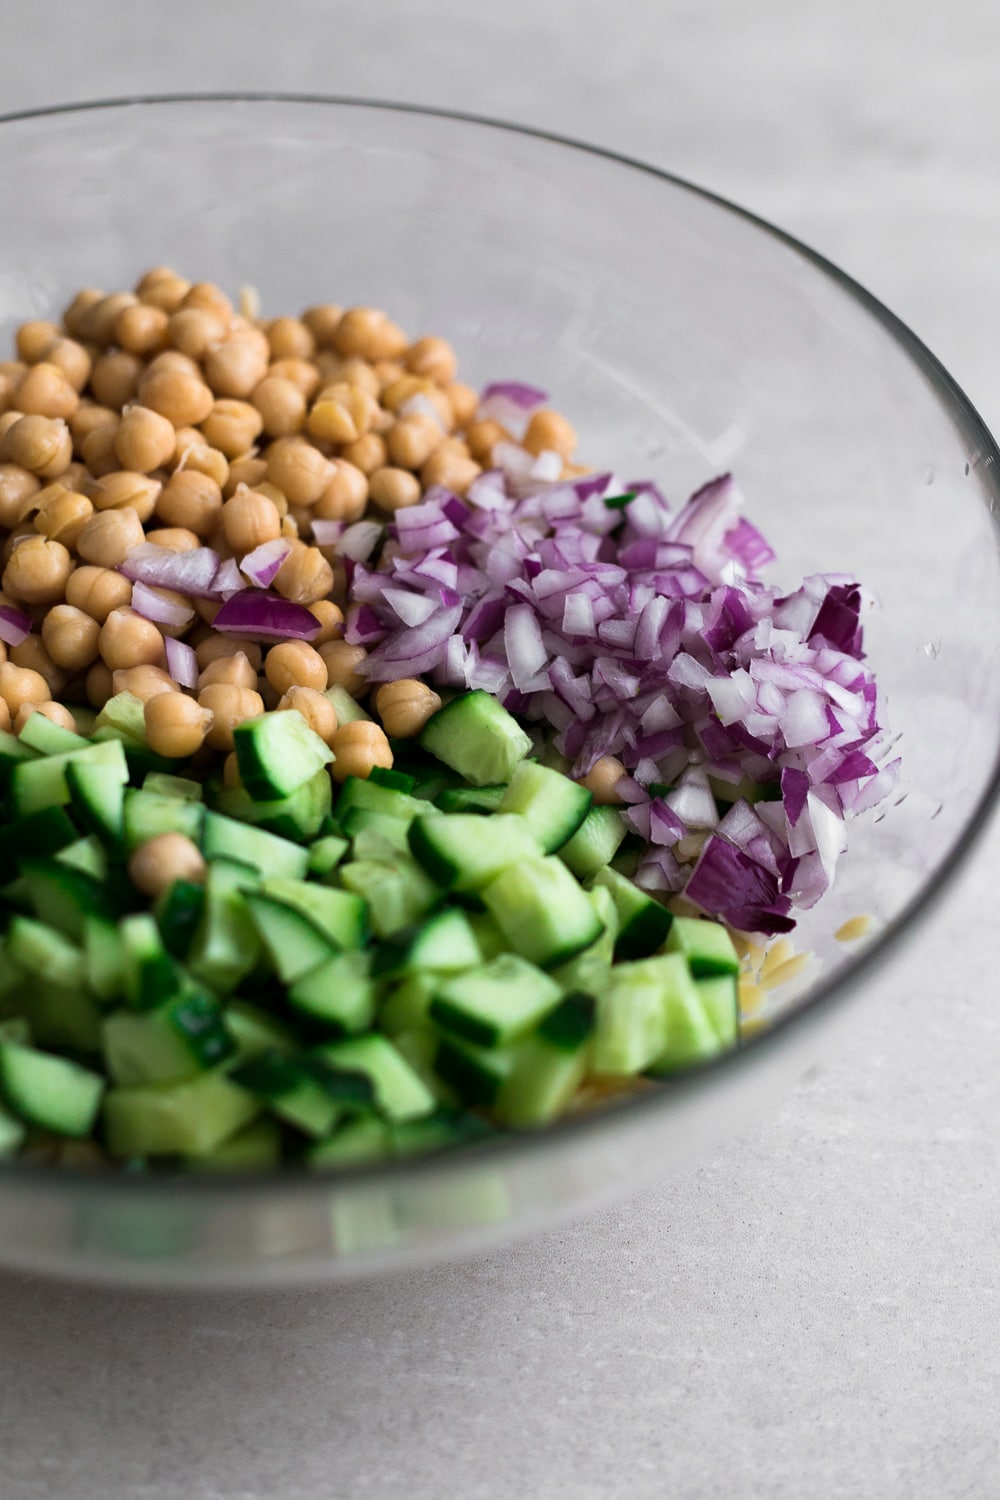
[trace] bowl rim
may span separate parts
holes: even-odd
[[[556,1120],[538,1131],[501,1133],[459,1150],[316,1171],[293,1165],[257,1172],[219,1172],[174,1176],[0,1161],[0,1187],[40,1192],[75,1190],[92,1195],[147,1194],[163,1199],[249,1198],[260,1195],[303,1196],[326,1194],[336,1185],[365,1187],[413,1180],[419,1175],[449,1175],[583,1140],[625,1118],[635,1122],[642,1112],[666,1111],[696,1090],[702,1093],[779,1050],[791,1047],[833,1009],[848,1003],[857,984],[879,972],[920,918],[936,906],[983,835],[1000,798],[1000,734],[990,775],[956,840],[931,879],[871,941],[832,977],[820,980],[806,998],[734,1050],[673,1079],[657,1080],[637,1094]],[[848,273],[800,239],[725,196],[639,158],[558,132],[463,110],[362,96],[273,90],[203,91],[126,95],[56,104],[0,113],[0,126],[72,115],[142,107],[228,104],[334,108],[403,116],[414,115],[533,139],[638,172],[721,208],[793,251],[868,313],[915,364],[974,445],[976,467],[989,471],[1000,503],[1000,448],[977,410],[951,374],[912,329]]]

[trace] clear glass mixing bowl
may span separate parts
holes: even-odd
[[[824,960],[817,983],[776,1013],[771,1030],[708,1070],[592,1116],[575,1116],[533,1138],[512,1138],[465,1154],[338,1174],[171,1181],[6,1165],[0,1173],[0,1264],[56,1273],[163,1284],[332,1278],[493,1242],[662,1175],[733,1131],[824,1052],[829,1031],[862,997],[872,972],[901,942],[967,850],[997,792],[1000,707],[997,447],[960,390],[913,334],[844,274],[764,222],[665,174],[593,149],[508,126],[410,108],[337,100],[214,97],[120,102],[7,118],[0,134],[0,334],[5,345],[19,320],[56,313],[78,285],[127,288],[148,265],[164,262],[230,289],[255,285],[265,310],[289,311],[322,299],[384,306],[412,332],[437,331],[455,342],[467,381],[516,376],[546,387],[579,428],[588,461],[655,477],[678,500],[711,475],[732,466],[758,523],[779,550],[778,575],[793,584],[810,571],[850,571],[871,587],[881,606],[866,619],[866,641],[905,760],[902,781],[887,807],[856,823],[835,892],[802,923],[797,940]],[[844,920],[861,912],[875,916],[875,936],[860,952],[831,938]]]

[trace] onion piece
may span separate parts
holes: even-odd
[[[0,605],[0,639],[6,646],[17,647],[31,633],[31,620],[26,614],[12,606],[6,605]]]
[[[181,687],[193,689],[198,686],[199,668],[196,654],[193,648],[184,641],[170,637],[165,637],[166,668],[170,675]]]
[[[193,596],[206,597],[212,593],[220,562],[217,552],[205,546],[183,551],[175,551],[149,542],[139,544],[128,552],[117,570],[131,580]]]
[[[153,588],[137,580],[132,586],[131,605],[136,612],[154,623],[172,628],[185,629],[194,618],[195,611],[193,606],[167,598]]]
[[[213,620],[213,628],[220,633],[263,641],[298,640],[309,641],[321,630],[320,622],[306,607],[284,599],[277,595],[252,589],[243,589],[224,602]]]
[[[268,588],[292,550],[291,543],[287,538],[281,537],[263,543],[244,556],[239,565],[239,569],[253,585],[259,588]]]

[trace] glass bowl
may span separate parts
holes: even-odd
[[[724,1139],[822,1055],[838,1025],[966,853],[997,792],[1000,689],[998,614],[997,447],[960,390],[917,339],[857,284],[773,227],[686,183],[606,152],[500,124],[419,109],[344,100],[214,97],[122,101],[4,119],[0,157],[0,337],[28,316],[51,317],[79,285],[127,288],[147,266],[164,262],[230,289],[255,285],[264,310],[287,311],[324,299],[384,306],[412,332],[437,331],[455,342],[467,381],[519,377],[546,388],[579,428],[586,460],[657,479],[675,500],[731,466],[748,498],[750,514],[778,549],[777,576],[792,585],[811,571],[845,571],[860,577],[880,603],[866,618],[866,641],[903,754],[903,779],[887,805],[856,823],[835,890],[800,926],[796,942],[823,962],[808,991],[776,1005],[770,1026],[732,1057],[624,1103],[456,1155],[335,1174],[170,1180],[9,1165],[0,1172],[0,1265],[150,1284],[270,1282],[354,1274],[495,1242],[636,1187]],[[837,944],[833,932],[859,913],[875,919],[867,944]]]

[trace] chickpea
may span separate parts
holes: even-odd
[[[90,377],[92,362],[89,354],[82,344],[70,338],[60,337],[47,346],[43,353],[44,361],[60,370],[73,389],[78,393],[84,389]]]
[[[147,292],[162,281],[175,278],[177,274],[172,266],[160,264],[149,268],[141,276],[133,289],[136,296],[141,299]]]
[[[342,315],[342,309],[334,304],[322,304],[309,307],[303,312],[301,320],[312,336],[314,353],[316,347],[330,348]]]
[[[408,373],[406,367],[400,360],[378,360],[370,368],[374,371],[378,384],[379,395],[400,380]]]
[[[213,480],[221,493],[229,478],[229,464],[224,454],[208,445],[197,428],[182,428],[177,430],[173,463],[176,471],[186,471],[204,474]]]
[[[341,383],[356,387],[377,401],[383,384],[375,366],[365,359],[354,357],[342,360],[332,355],[322,355],[317,358],[323,360],[330,373],[326,377],[326,383]]]
[[[286,694],[292,687],[300,686],[322,691],[328,686],[326,663],[315,648],[302,641],[289,641],[272,646],[265,659],[264,667],[267,681],[279,695]]]
[[[440,485],[463,497],[469,487],[482,471],[481,466],[472,459],[445,448],[445,444],[441,444],[422,467],[420,477],[422,485],[426,489],[434,485]]]
[[[167,349],[155,356],[146,367],[145,376],[152,377],[164,373],[180,374],[200,379],[201,371],[197,361],[185,354],[173,349]]]
[[[12,731],[13,723],[10,711],[4,699],[0,697],[0,729],[7,733]]]
[[[318,736],[329,744],[338,727],[335,707],[323,692],[304,685],[292,685],[278,701],[277,711],[297,711]]]
[[[13,718],[24,703],[42,704],[51,701],[51,692],[45,678],[35,670],[20,667],[9,661],[5,661],[0,666],[0,695],[6,704]]]
[[[32,521],[28,519],[15,526],[4,541],[2,551],[2,561],[5,566],[18,546],[29,537],[37,537]]]
[[[604,756],[597,760],[585,777],[581,778],[580,784],[591,791],[596,805],[618,805],[622,800],[616,789],[619,782],[627,773],[623,763],[614,756]]]
[[[199,691],[197,702],[214,715],[214,721],[206,737],[207,744],[212,749],[230,751],[234,748],[233,728],[249,719],[256,718],[264,712],[263,700],[258,692],[226,683],[215,683],[207,686]]]
[[[0,462],[14,463],[45,479],[56,478],[65,471],[72,458],[72,439],[65,420],[27,414],[18,416],[0,438]]]
[[[334,577],[332,568],[318,548],[308,546],[300,541],[293,541],[291,550],[274,579],[273,588],[285,599],[308,606],[329,595],[333,585]]]
[[[155,666],[145,664],[133,667],[115,670],[112,674],[112,687],[114,693],[128,692],[145,704],[155,696],[167,693],[180,693],[181,689],[165,670]]]
[[[359,356],[369,360],[398,358],[404,354],[408,342],[404,333],[382,310],[365,307],[355,307],[344,312],[333,333],[333,347],[338,354],[344,357]]]
[[[198,679],[198,691],[214,683],[227,683],[241,688],[256,689],[258,685],[258,673],[244,651],[238,651],[230,656],[219,656],[210,661],[201,672]]]
[[[97,511],[132,508],[144,524],[152,517],[163,486],[161,482],[141,473],[119,470],[101,477],[92,490],[93,505]]]
[[[272,360],[287,358],[311,359],[315,351],[316,343],[312,332],[305,321],[286,316],[274,318],[265,330]]]
[[[310,611],[320,623],[320,630],[313,639],[312,646],[317,649],[326,642],[342,638],[344,619],[342,610],[330,599],[320,599],[309,606]]]
[[[62,329],[54,323],[41,319],[27,321],[18,328],[15,335],[15,342],[18,358],[25,363],[30,365],[43,358],[45,349],[62,334]]]
[[[428,400],[435,388],[431,380],[408,373],[404,373],[381,390],[381,403],[389,412],[396,413],[407,403],[418,396]]]
[[[369,685],[367,679],[359,669],[369,655],[363,646],[351,645],[338,638],[327,642],[319,647],[319,653],[327,666],[328,686],[342,686],[355,698],[363,697]]]
[[[117,568],[131,549],[144,541],[142,522],[133,507],[96,512],[83,527],[76,541],[77,552],[85,561],[107,569]]]
[[[67,581],[73,568],[73,558],[68,549],[61,543],[36,534],[28,537],[13,550],[3,574],[2,585],[4,592],[19,600],[32,605],[53,603],[63,599]]]
[[[332,476],[332,465],[326,457],[303,438],[278,438],[267,450],[268,479],[278,487],[292,504],[312,505],[318,501]]]
[[[231,459],[247,454],[262,431],[263,421],[260,413],[255,406],[247,402],[230,399],[216,400],[209,413],[201,422],[201,429],[208,443]]]
[[[454,381],[457,368],[457,360],[452,346],[444,339],[433,336],[425,336],[414,342],[406,352],[404,356],[406,367],[415,374],[429,378],[442,385],[448,385]]]
[[[213,396],[211,390],[200,376],[183,370],[162,368],[144,376],[138,385],[138,397],[143,404],[167,419],[174,427],[193,426],[204,421],[213,410]]]
[[[213,623],[221,607],[221,601],[216,599],[198,598],[193,601],[197,613],[202,622],[209,625]]]
[[[127,607],[131,601],[132,583],[111,568],[85,565],[77,568],[71,575],[66,585],[66,603],[92,618],[99,625],[103,625],[112,611]]]
[[[100,628],[98,622],[83,610],[70,604],[60,604],[48,610],[41,624],[42,640],[51,659],[58,666],[73,672],[85,671],[96,659],[98,654],[98,640]]]
[[[168,341],[173,348],[194,361],[200,361],[212,347],[220,343],[226,337],[227,323],[207,309],[195,307],[185,307],[175,312],[170,316],[167,327]]]
[[[569,421],[559,412],[548,409],[535,410],[529,421],[521,444],[528,452],[537,456],[544,451],[554,451],[566,460],[570,459],[577,445],[577,435]]]
[[[97,660],[88,670],[85,682],[85,689],[87,701],[93,708],[101,709],[113,693],[113,683],[111,671],[101,660]]]
[[[51,701],[38,704],[26,702],[22,704],[13,720],[13,733],[20,735],[29,717],[34,713],[41,713],[44,717],[66,729],[76,732],[77,728],[76,720],[70,711],[60,703]]]
[[[142,893],[151,898],[158,897],[179,879],[201,884],[205,874],[205,860],[191,838],[176,832],[168,832],[148,840],[136,849],[129,862],[128,871],[131,881]]]
[[[321,373],[314,362],[297,359],[274,360],[269,366],[265,378],[288,380],[300,390],[308,402],[312,398],[322,383]]]
[[[234,752],[230,752],[224,760],[222,772],[222,784],[225,789],[233,789],[241,786],[241,779],[239,773],[238,757]]]
[[[174,473],[157,498],[155,515],[169,527],[183,528],[202,538],[209,536],[218,524],[223,505],[220,485],[212,478],[193,470],[186,469]]]
[[[90,390],[94,398],[105,407],[119,409],[125,406],[135,398],[144,368],[144,363],[138,355],[122,350],[102,354],[94,364],[90,380]]]
[[[79,449],[83,441],[94,431],[101,427],[116,429],[120,421],[120,415],[109,408],[101,406],[85,398],[80,404],[76,412],[69,420],[69,425],[75,446]]]
[[[387,735],[393,738],[411,738],[420,733],[427,722],[441,707],[441,697],[423,682],[417,679],[400,679],[379,685],[374,694],[373,703]]]
[[[213,313],[227,328],[235,315],[231,300],[215,283],[202,282],[191,285],[182,303],[185,308],[197,308]]]
[[[17,385],[15,396],[15,405],[23,414],[66,419],[74,414],[79,405],[79,395],[62,371],[52,363],[42,361],[32,366]]]
[[[442,440],[441,427],[435,419],[427,415],[413,414],[397,420],[388,431],[385,439],[388,456],[392,464],[402,469],[419,470]]]
[[[278,538],[281,534],[281,518],[272,500],[256,491],[241,486],[234,496],[224,503],[221,513],[221,523],[226,542],[232,548],[235,555],[242,556],[264,543]]]
[[[251,664],[255,678],[262,665],[262,650],[259,644],[252,642],[238,642],[213,632],[194,646],[200,672],[204,671],[211,662],[244,654]]]
[[[237,458],[230,466],[228,479],[223,492],[224,498],[229,499],[242,484],[252,490],[258,488],[261,483],[266,483],[267,465],[266,459],[257,456]]]
[[[386,465],[388,461],[386,444],[380,434],[369,432],[342,449],[340,459],[348,462],[366,475],[370,475],[376,470]]]
[[[122,349],[131,354],[145,356],[161,351],[166,346],[169,317],[163,309],[141,303],[122,309],[115,322],[115,340]]]
[[[499,442],[514,442],[513,436],[502,424],[491,419],[483,419],[472,423],[467,430],[466,437],[472,458],[482,464],[489,464],[492,460],[493,447]]]
[[[22,506],[42,488],[37,477],[21,466],[9,463],[0,463],[0,527],[8,529],[16,524],[21,515]]]
[[[78,450],[87,469],[95,479],[120,468],[120,461],[117,454],[116,443],[120,420],[116,418],[114,422],[97,425],[86,435],[78,446]]]
[[[43,491],[34,523],[36,531],[70,549],[75,549],[81,531],[94,514],[93,504],[85,495],[68,490],[61,486],[50,486],[47,491]]]
[[[376,470],[369,478],[369,493],[371,501],[382,509],[391,512],[417,504],[421,497],[421,486],[416,477],[405,469],[387,466]]]
[[[201,539],[192,531],[185,528],[157,528],[146,533],[146,541],[175,552],[181,552],[193,550],[202,545]]]
[[[69,674],[52,659],[40,634],[31,633],[16,646],[8,649],[8,658],[16,666],[34,671],[43,677],[48,685],[50,698],[57,698],[63,693],[69,680]]]
[[[134,305],[138,300],[134,293],[122,292],[104,296],[90,306],[82,315],[78,335],[82,341],[94,344],[101,348],[111,345],[115,338],[115,328],[118,317],[124,308]],[[67,325],[67,332],[76,332]]]
[[[159,278],[141,292],[141,300],[143,304],[160,309],[170,316],[179,309],[190,289],[190,282],[172,272]]]
[[[444,388],[452,411],[454,425],[460,429],[467,428],[474,420],[479,404],[479,396],[474,388],[461,382],[452,382]]]
[[[2,446],[3,441],[9,431],[23,418],[24,414],[17,410],[13,409],[8,409],[0,418],[0,446]]]
[[[266,338],[256,330],[248,328],[236,331],[208,351],[204,358],[205,378],[216,395],[244,399],[249,397],[268,372],[270,352]]]
[[[374,398],[359,388],[345,383],[337,383],[324,389],[309,414],[306,425],[310,435],[317,440],[340,444],[353,442],[372,428],[378,413],[378,405]]]
[[[168,464],[173,457],[176,438],[172,423],[165,417],[147,407],[132,405],[123,415],[115,440],[115,451],[123,468],[145,473]]]
[[[62,317],[63,324],[67,332],[75,339],[80,338],[84,318],[88,310],[103,298],[104,293],[97,288],[89,287],[78,291],[64,311]],[[56,337],[62,330],[57,330]]]
[[[311,513],[318,519],[352,522],[361,519],[367,507],[369,485],[367,477],[359,468],[343,459],[332,460],[332,475]]]
[[[268,374],[256,387],[252,396],[253,404],[260,416],[262,429],[268,437],[274,438],[291,436],[301,432],[306,420],[306,397],[300,386],[289,379]]]
[[[164,658],[164,640],[157,626],[129,606],[111,611],[101,628],[99,639],[100,654],[106,664],[113,672],[118,669],[144,665],[161,665]]]
[[[82,462],[74,459],[60,477],[58,482],[63,489],[89,496],[89,489],[93,482],[93,477]]]
[[[335,780],[342,783],[351,775],[366,779],[376,766],[391,769],[393,762],[393,755],[384,731],[371,720],[355,720],[340,726],[331,738],[330,745],[335,757],[330,771]]]

